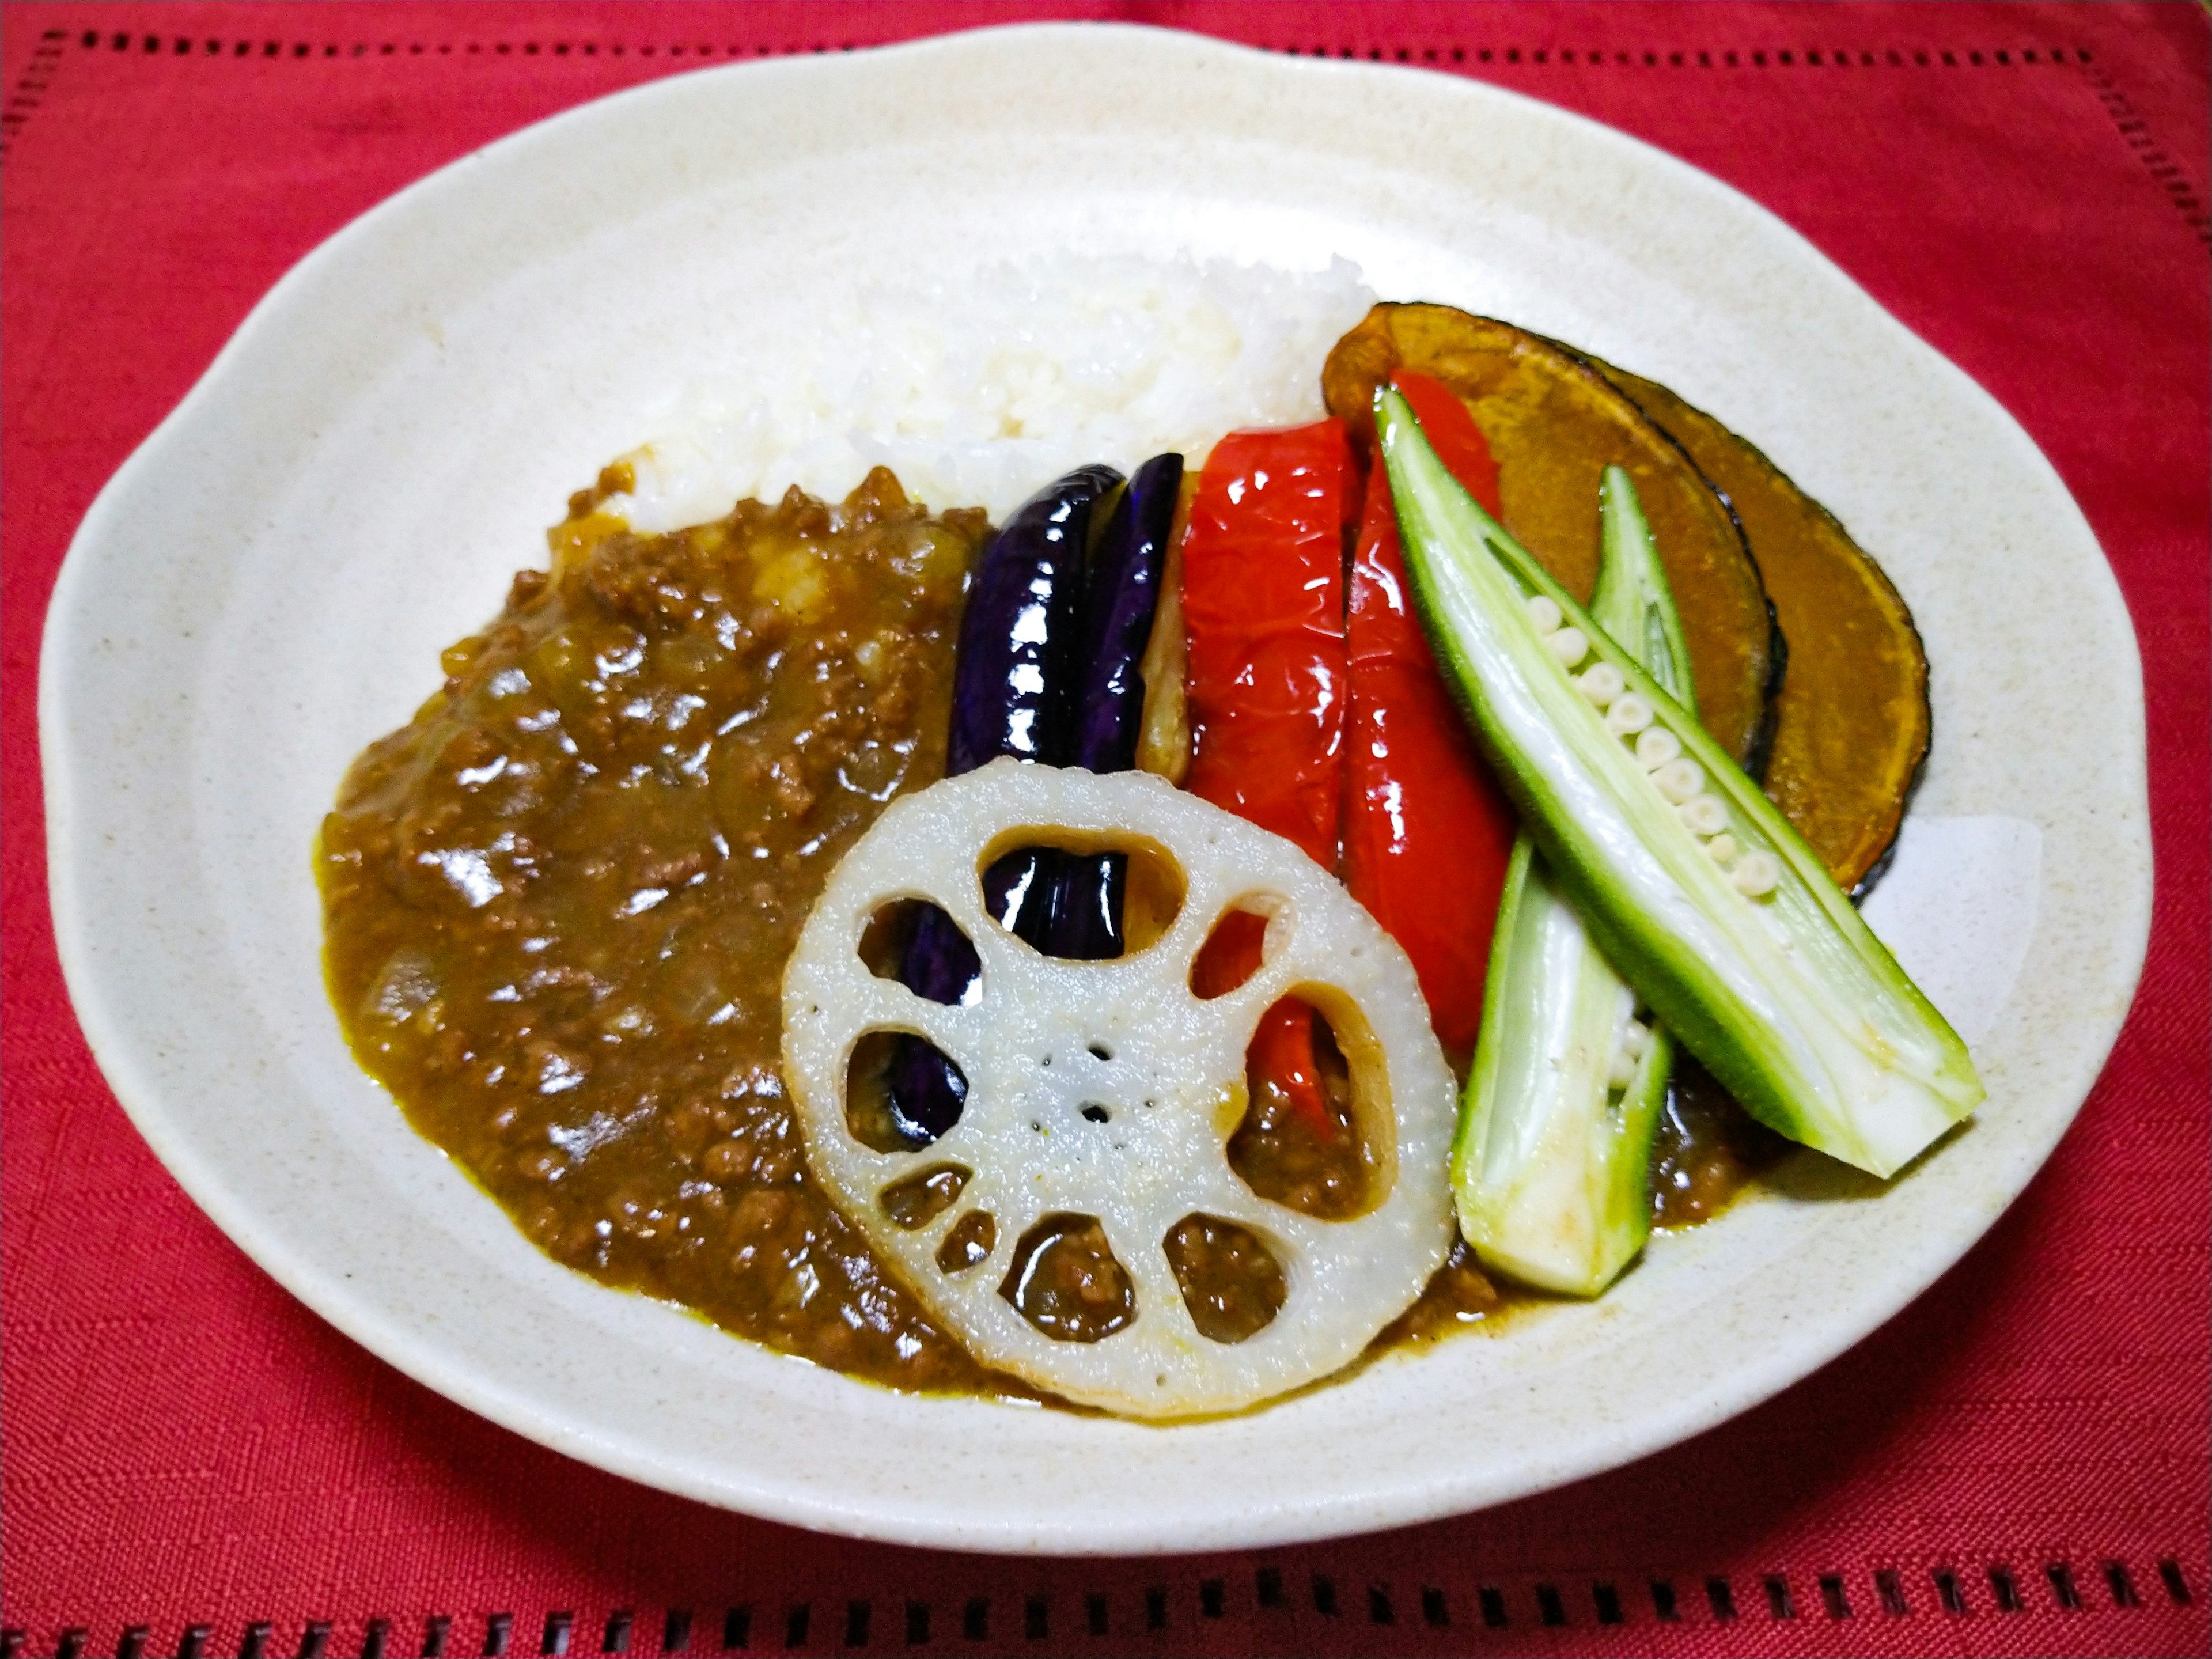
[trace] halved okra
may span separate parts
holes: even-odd
[[[1462,1103],[1451,1170],[1461,1231],[1485,1265],[1523,1282],[1567,1295],[1596,1296],[1639,1254],[1650,1231],[1649,1159],[1673,1061],[1674,1042],[1663,1024],[1638,1021],[1640,999],[1598,949],[1525,829],[1517,839],[1502,892],[1485,988],[1483,1020]],[[1601,489],[1601,554],[1590,617],[1689,712],[1695,709],[1680,623],[1632,483],[1620,467],[1607,467]],[[1584,696],[1607,709],[1629,695],[1617,676],[1581,682]],[[1530,613],[1548,638],[1565,627],[1557,606],[1535,599]]]
[[[1777,1131],[1882,1177],[1894,1173],[1981,1101],[1985,1092],[1965,1044],[1896,963],[1781,815],[1686,710],[1458,485],[1430,449],[1405,401],[1385,386],[1376,395],[1376,420],[1419,610],[1440,665],[1555,877],[1607,958],[1725,1088]],[[1598,704],[1589,678],[1602,666],[1620,675],[1620,690]]]

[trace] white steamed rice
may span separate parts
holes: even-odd
[[[1061,255],[992,265],[954,281],[908,289],[866,288],[823,326],[762,344],[742,380],[692,387],[671,431],[630,453],[636,489],[606,504],[641,532],[665,531],[718,517],[746,495],[774,501],[793,483],[824,499],[842,499],[874,465],[890,465],[911,496],[936,508],[981,504],[998,520],[1048,481],[1077,465],[1104,460],[1127,470],[1152,453],[1179,449],[1194,467],[1220,434],[1240,428],[1289,425],[1322,416],[1319,373],[1328,349],[1374,302],[1357,266],[1340,258],[1316,273],[1194,259],[1186,253],[1171,259]]]

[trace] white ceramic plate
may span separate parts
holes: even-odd
[[[1718,1422],[1800,1378],[1894,1313],[1979,1237],[2051,1152],[2096,1076],[2130,1001],[2146,940],[2150,882],[2139,667],[2124,605],[2089,530],[2051,470],[2008,415],[1778,221],[1711,179],[1613,132],[1535,102],[1436,74],[1275,58],[1181,34],[1078,25],[984,33],[857,56],[718,70],[664,81],[541,125],[417,184],[328,242],[270,293],[194,392],[102,493],[70,551],[47,624],[40,687],[54,912],[67,978],[91,1043],[125,1109],[188,1192],[270,1273],[376,1354],[483,1415],[592,1464],[709,1502],[835,1531],[968,1547],[1069,1552],[1209,1549],[1380,1528],[1497,1502],[1626,1461]],[[1771,1194],[1674,1239],[1601,1301],[1438,1347],[1244,1418],[1169,1429],[885,1392],[748,1346],[666,1307],[605,1290],[542,1257],[354,1065],[324,994],[309,845],[348,761],[434,688],[437,650],[489,616],[570,490],[636,441],[702,341],[923,261],[947,265],[1066,246],[1164,255],[1181,249],[1310,269],[1344,253],[1385,296],[1442,300],[1516,319],[1660,379],[1757,441],[1881,556],[1917,614],[1934,666],[1936,749],[1895,870],[1870,913],[1973,1043],[1990,1096],[1973,1123],[1886,1190],[1794,1163]]]

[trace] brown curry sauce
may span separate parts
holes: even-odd
[[[988,527],[979,510],[928,515],[880,468],[841,506],[791,492],[775,507],[743,501],[725,519],[667,535],[637,535],[597,507],[629,482],[612,468],[552,533],[552,569],[518,574],[501,617],[443,654],[447,680],[407,726],[373,744],[350,768],[319,843],[329,985],[349,1042],[418,1130],[461,1164],[541,1249],[603,1282],[681,1304],[733,1333],[860,1377],[912,1390],[1030,1395],[1026,1387],[976,1364],[897,1281],[811,1179],[780,1073],[781,969],[829,872],[891,798],[941,776],[955,639],[966,580]],[[1717,1211],[1778,1145],[1692,1073],[1677,1091],[1654,1153],[1655,1223],[1688,1225]],[[1273,1317],[1282,1285],[1226,1224],[1170,1241],[1187,1294],[1229,1340]],[[1035,1255],[1033,1316],[1115,1329],[1123,1298],[1077,1227]],[[1534,1298],[1493,1285],[1460,1244],[1420,1299],[1377,1339],[1377,1348],[1427,1341]],[[1262,1099],[1237,1131],[1236,1161],[1265,1184],[1321,1182],[1342,1151],[1310,1145]]]

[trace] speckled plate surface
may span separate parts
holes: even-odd
[[[100,1065],[141,1131],[196,1200],[261,1265],[326,1318],[407,1373],[510,1428],[610,1470],[713,1503],[851,1534],[986,1549],[1143,1552],[1249,1545],[1382,1527],[1497,1502],[1634,1458],[1762,1401],[1859,1339],[1960,1256],[2048,1157],[2100,1068],[2133,994],[2151,895],[2140,678],[2128,617],[2091,532],[2047,463],[2004,411],[1775,218],[1705,175],[1598,125],[1504,92],[1415,70],[1280,59],[1176,33],[1050,26],[675,77],[549,121],[427,179],[332,239],[271,292],[195,391],[100,496],[68,556],[48,619],[40,690],[54,912],[68,982]],[[800,318],[810,297],[915,261],[969,262],[1066,246],[1164,255],[1180,249],[1310,269],[1343,253],[1388,297],[1437,299],[1511,318],[1664,381],[1758,441],[1880,556],[1917,614],[1933,665],[1936,745],[1894,869],[1868,913],[1973,1045],[1990,1097],[1974,1121],[1885,1189],[1806,1158],[1714,1226],[1655,1243],[1645,1265],[1599,1303],[1516,1322],[1237,1419],[1170,1429],[886,1392],[748,1346],[666,1307],[608,1291],[543,1258],[351,1062],[323,991],[309,845],[346,763],[435,686],[437,650],[490,615],[569,491],[645,434],[637,414],[679,380],[702,330]]]

